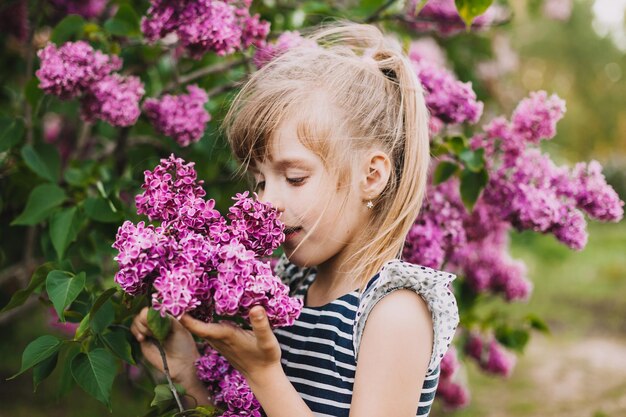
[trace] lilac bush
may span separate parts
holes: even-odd
[[[149,42],[154,42],[170,34],[176,34],[181,44],[188,52],[192,58],[199,59],[206,53],[210,51],[222,56],[247,48],[252,45],[262,45],[269,32],[269,23],[261,20],[258,15],[251,16],[249,12],[250,2],[245,2],[238,8],[235,2],[215,0],[180,0],[175,2],[164,0],[152,0],[147,15],[142,18],[141,27],[145,37]]]
[[[147,117],[159,132],[167,136],[174,138],[179,145],[184,147],[199,140],[203,135],[207,122],[210,121],[211,117],[204,107],[208,100],[208,97],[205,91],[195,85],[191,85],[187,87],[188,94],[184,94],[176,96],[167,94],[159,99],[150,98],[145,101],[143,107]]]

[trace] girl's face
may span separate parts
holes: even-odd
[[[317,266],[330,261],[334,262],[346,259],[355,249],[349,245],[363,228],[369,216],[367,209],[358,192],[358,181],[353,180],[347,187],[351,189],[337,190],[337,181],[327,172],[320,157],[303,145],[297,137],[295,123],[287,121],[282,125],[273,141],[269,159],[249,168],[254,175],[259,200],[271,203],[280,213],[280,219],[285,225],[286,240],[283,246],[285,253],[291,262],[299,266]]]

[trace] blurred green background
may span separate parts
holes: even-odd
[[[471,363],[466,374],[472,394],[471,406],[463,410],[447,413],[438,406],[433,409],[431,416],[451,415],[456,417],[499,416],[626,417],[626,222],[616,224],[589,224],[589,245],[581,252],[573,252],[549,237],[529,233],[513,234],[511,254],[527,263],[529,276],[534,283],[534,292],[529,303],[514,305],[512,314],[534,313],[544,318],[550,326],[550,335],[534,335],[525,355],[521,356],[511,378],[505,381],[482,374]],[[571,17],[566,21],[551,20],[528,8],[529,3],[542,3],[535,0],[517,0],[511,2],[514,12],[511,22],[483,36],[501,36],[503,42],[494,42],[501,51],[494,51],[510,69],[506,73],[482,80],[478,95],[495,97],[507,115],[528,91],[543,89],[557,94],[567,101],[567,114],[559,124],[556,138],[543,144],[557,163],[568,164],[595,159],[602,164],[609,183],[626,200],[626,0],[575,0]],[[60,401],[55,398],[56,386],[55,375],[43,383],[34,395],[29,372],[11,381],[5,380],[19,368],[21,353],[28,342],[45,332],[48,319],[44,309],[34,309],[14,322],[0,324],[0,417],[111,416],[105,407],[86,395],[78,388]],[[139,396],[131,383],[117,380],[113,397],[113,416],[134,416],[147,409],[143,395]],[[457,73],[463,79],[462,59],[455,59]],[[453,51],[456,40],[445,41]],[[472,60],[481,55],[472,50]],[[487,105],[486,114],[493,112]]]

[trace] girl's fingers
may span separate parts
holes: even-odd
[[[219,339],[224,339],[230,336],[234,330],[233,327],[214,323],[206,323],[196,319],[186,314],[179,319],[180,323],[192,333],[202,338]]]
[[[273,346],[275,337],[271,329],[267,315],[264,308],[260,306],[256,306],[251,309],[250,314],[252,329],[257,339],[259,346],[263,349],[268,349]]]

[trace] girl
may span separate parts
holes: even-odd
[[[448,287],[454,275],[401,261],[403,242],[420,209],[425,192],[429,159],[428,117],[422,90],[408,59],[390,44],[374,26],[343,23],[320,29],[299,46],[295,46],[254,73],[236,97],[224,123],[230,144],[245,171],[254,176],[259,199],[273,203],[286,226],[284,253],[274,271],[291,287],[292,295],[303,299],[304,308],[293,326],[272,331],[261,306],[253,307],[251,332],[222,323],[203,323],[185,315],[175,324],[166,346],[172,377],[200,402],[207,402],[205,389],[195,376],[194,361],[198,355],[191,333],[204,338],[242,372],[268,417],[347,416],[428,416],[436,390],[440,361],[449,346],[458,322],[456,302]],[[132,329],[148,361],[160,367],[161,357],[146,339],[149,334],[145,309],[133,322]]]

